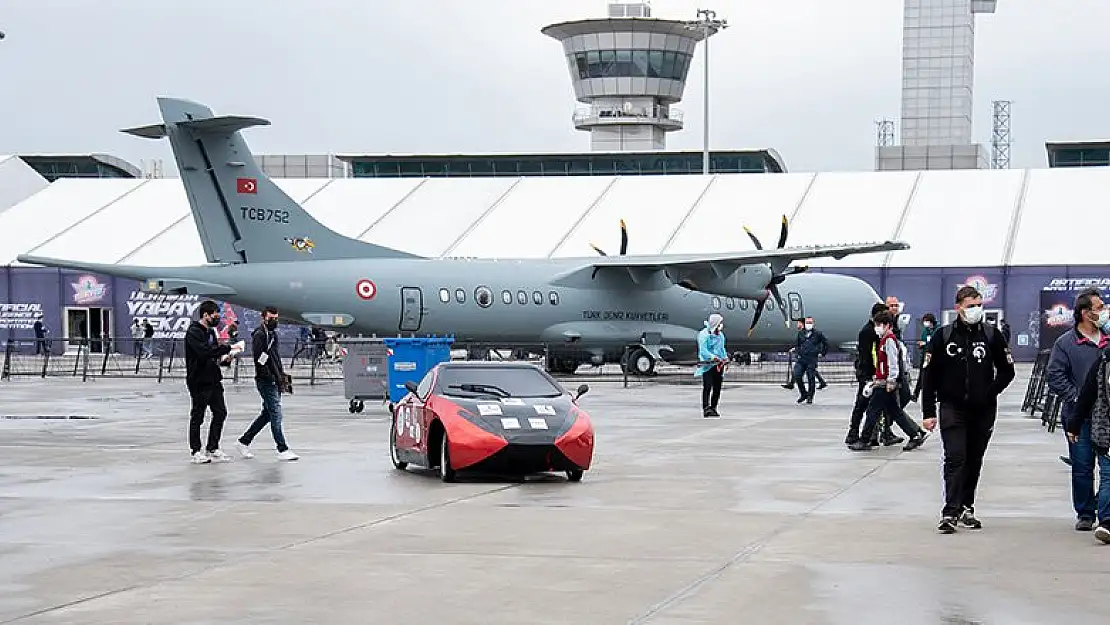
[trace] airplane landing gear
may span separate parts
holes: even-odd
[[[629,353],[627,361],[621,363],[629,374],[640,376],[649,376],[654,373],[655,361],[653,357],[648,351],[641,348],[636,348]]]
[[[363,412],[364,408],[364,402],[359,399],[352,399],[350,401],[348,409],[351,414]]]

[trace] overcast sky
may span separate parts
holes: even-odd
[[[218,113],[255,115],[271,119],[273,126],[245,131],[256,153],[440,153],[589,151],[589,134],[574,130],[569,117],[576,105],[560,44],[538,32],[549,23],[604,15],[606,0],[189,0],[2,0],[0,8],[0,118],[0,153],[110,153],[137,164],[145,157],[171,159],[167,144],[119,134],[119,128],[160,121],[154,96],[170,95],[203,101]],[[711,40],[711,147],[715,149],[776,148],[791,171],[872,170],[876,118],[900,116],[902,0],[654,0],[654,17],[694,18],[698,7],[714,8],[732,27]],[[999,0],[998,13],[977,18],[974,138],[990,145],[992,98],[1013,100],[1013,167],[1046,167],[1044,141],[1110,138],[1110,89],[1103,66],[1110,53],[1108,0]],[[669,135],[668,149],[701,149],[703,57],[699,46],[682,103],[687,129]]]

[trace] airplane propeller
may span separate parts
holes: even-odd
[[[626,255],[628,244],[628,234],[625,221],[621,218],[620,222],[621,236],[620,255]],[[593,243],[589,243],[591,247],[602,256],[607,256],[607,253]]]
[[[789,327],[790,323],[788,312],[780,293],[778,287],[787,277],[808,271],[808,266],[796,266],[792,267],[788,265],[776,267],[779,263],[773,261],[768,263],[772,277],[765,288],[775,300],[784,319],[785,324]],[[748,337],[752,335],[763,311],[766,297],[758,301],[748,332]],[[783,214],[777,249],[784,248],[787,239],[789,230],[787,217]],[[764,250],[761,242],[751,230],[744,226],[744,230],[751,239],[757,250]]]

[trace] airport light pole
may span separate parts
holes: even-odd
[[[707,176],[710,172],[709,137],[709,38],[728,27],[726,19],[716,19],[716,11],[709,9],[697,9],[698,20],[687,22],[685,26],[689,29],[702,32],[704,36],[704,72],[703,115],[704,119],[703,134],[703,174]]]

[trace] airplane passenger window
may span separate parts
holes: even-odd
[[[522,305],[526,305],[528,300],[526,291],[520,290],[517,293],[517,299],[518,303]]]
[[[741,299],[739,303],[740,309],[746,311],[748,308],[748,303],[746,299]]]
[[[726,299],[726,305],[729,310],[733,310],[735,307],[735,298],[730,297]]]
[[[542,293],[538,291],[534,291],[532,295],[533,295],[533,300],[534,304],[538,305],[542,305],[544,300]]]
[[[445,288],[440,288],[439,294],[441,302],[446,303],[450,302],[450,291]]]
[[[475,289],[474,297],[476,302],[480,307],[485,308],[489,307],[492,303],[493,299],[493,293],[487,286],[480,286]]]
[[[508,290],[502,290],[502,300],[504,304],[508,305],[512,304],[513,300],[512,293]]]
[[[465,296],[465,291],[461,288],[455,290],[455,297],[457,302],[461,304],[465,302],[466,297]]]
[[[719,310],[721,307],[721,301],[719,297],[715,296],[712,299],[712,305],[715,310]]]
[[[559,299],[558,293],[554,291],[549,291],[549,301],[551,305],[558,305]]]

